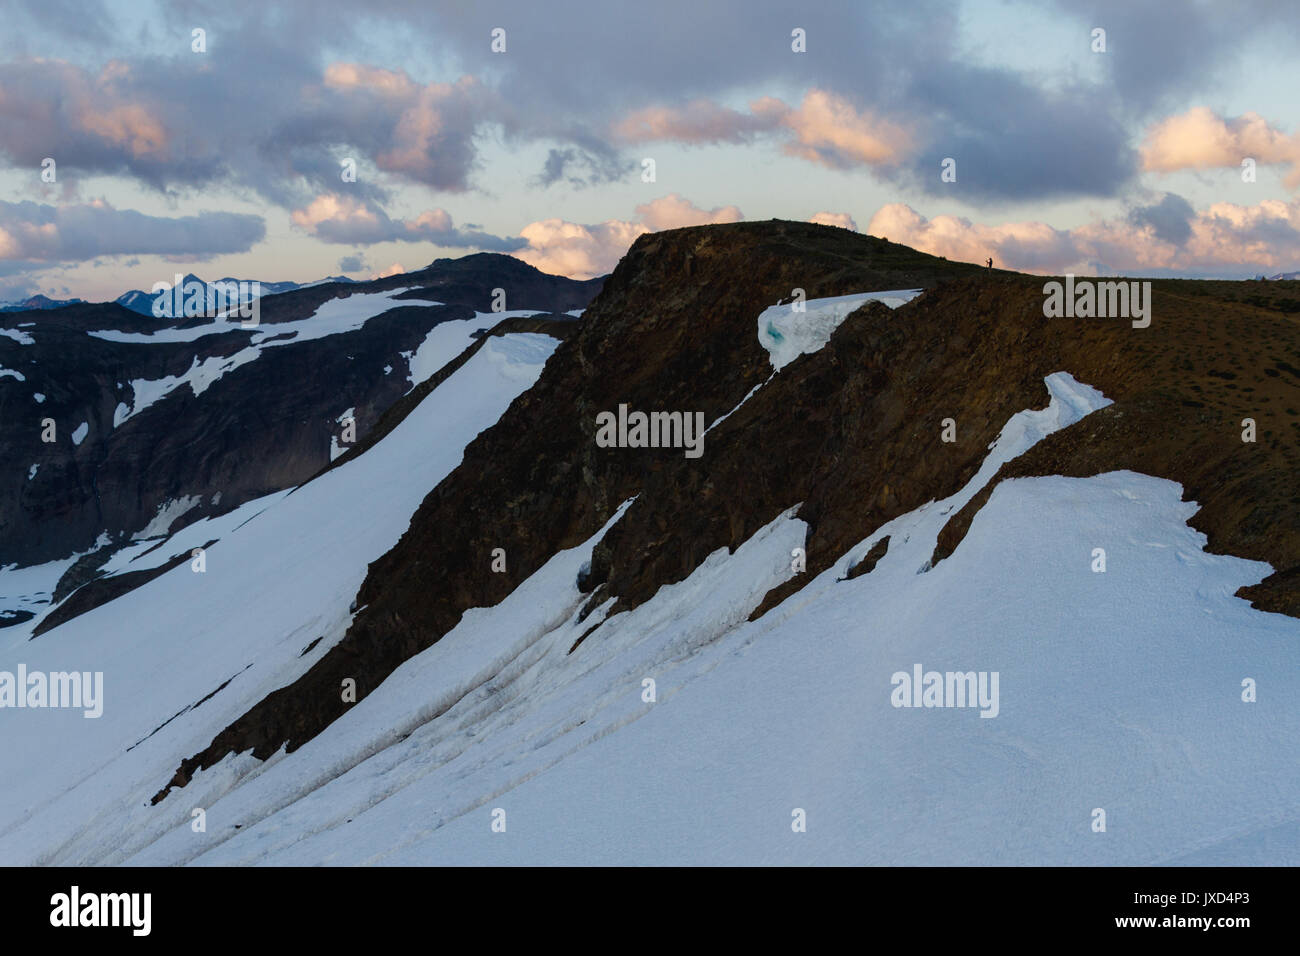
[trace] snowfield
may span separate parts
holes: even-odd
[[[548,336],[525,334],[492,339],[376,447],[380,454],[360,456],[289,494],[247,504],[237,512],[246,522],[207,551],[202,575],[185,563],[138,589],[30,641],[26,639],[40,618],[0,631],[0,670],[14,671],[20,661],[31,671],[102,671],[105,675],[105,715],[87,720],[77,710],[0,710],[6,746],[0,749],[0,771],[9,781],[0,793],[0,863],[100,859],[152,838],[181,801],[167,801],[151,811],[145,789],[162,786],[174,771],[178,753],[204,747],[215,732],[271,690],[301,674],[342,636],[351,618],[349,607],[368,565],[395,544],[422,498],[459,463],[464,445],[498,418],[513,398],[532,384],[557,342]],[[203,544],[211,528],[200,523],[184,530],[185,543]],[[197,707],[193,706],[229,679],[231,683]]]
[[[91,331],[88,335],[110,341],[136,343],[191,342],[207,335],[239,330],[250,333],[249,345],[227,356],[212,356],[200,361],[196,355],[189,369],[179,376],[167,376],[159,380],[137,379],[131,380],[132,404],[119,403],[114,414],[114,428],[186,384],[196,397],[226,374],[261,357],[264,349],[317,339],[359,329],[368,321],[391,309],[409,305],[441,305],[431,300],[400,300],[396,297],[414,287],[406,287],[379,293],[355,293],[326,301],[305,319],[245,328],[237,313],[224,314],[203,325],[192,328],[167,328],[148,333],[129,333],[112,330]]]
[[[1013,415],[966,488],[891,521],[754,623],[746,620],[770,589],[796,575],[791,557],[807,534],[796,504],[730,554],[726,548],[634,610],[607,617],[612,600],[579,622],[578,573],[630,502],[584,545],[555,555],[498,606],[467,610],[456,627],[293,754],[229,756],[153,807],[148,804],[179,764],[269,692],[293,681],[343,636],[367,564],[393,546],[426,493],[459,462],[464,446],[535,381],[557,341],[537,334],[493,338],[376,446],[293,492],[248,504],[213,527],[190,526],[151,560],[219,536],[200,575],[183,566],[28,643],[32,623],[0,632],[0,669],[104,671],[104,716],[89,721],[79,711],[1,710],[0,863],[9,864],[1291,864],[1300,863],[1300,670],[1300,620],[1256,611],[1233,593],[1270,573],[1267,564],[1207,553],[1179,484],[1130,472],[1000,482],[952,556],[929,566],[939,531],[1012,458],[1110,401],[1063,371],[1047,377],[1048,407]],[[895,707],[891,678],[920,664],[925,670],[998,673],[998,716],[983,720],[977,707]],[[817,329],[796,334],[768,315],[774,369],[819,345],[864,296],[807,303]],[[447,329],[410,367],[422,375],[467,329]],[[886,535],[890,546],[873,571],[849,581],[844,574]],[[1257,682],[1258,702],[1242,701],[1245,679]],[[1106,549],[1106,572],[1094,572],[1094,548]],[[194,833],[192,811],[203,809],[207,830]],[[1106,832],[1093,832],[1094,810],[1105,810]]]
[[[286,322],[246,326],[236,310],[221,314],[205,324],[185,328],[169,327],[143,333],[104,330],[90,331],[88,335],[108,341],[127,343],[191,342],[208,335],[236,331],[250,332],[250,344],[272,346],[294,341],[301,342],[359,329],[369,320],[392,308],[408,305],[441,305],[431,300],[398,300],[397,296],[416,287],[412,286],[373,293],[351,293],[328,300],[307,318]],[[183,317],[177,321],[193,321]]]

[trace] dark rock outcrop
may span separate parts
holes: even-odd
[[[222,375],[198,395],[186,384],[115,426],[118,403],[133,407],[140,403],[131,383],[184,375],[196,362],[232,356],[249,346],[249,332],[231,331],[207,335],[192,342],[115,342],[87,334],[101,329],[146,334],[166,326],[191,327],[211,322],[204,318],[173,320],[141,315],[114,304],[82,304],[56,310],[6,315],[1,325],[31,337],[33,345],[0,335],[0,366],[23,375],[0,377],[0,441],[10,466],[0,471],[0,563],[34,564],[92,549],[103,531],[116,541],[147,528],[165,502],[185,499],[193,504],[170,529],[228,511],[251,499],[301,483],[330,463],[331,439],[339,434],[338,414],[352,407],[359,440],[410,387],[401,353],[415,351],[435,324],[491,311],[495,289],[504,289],[506,308],[564,312],[584,307],[599,289],[602,279],[581,282],[545,274],[510,256],[483,254],[437,261],[424,270],[365,283],[329,283],[262,298],[259,333],[274,332],[276,325],[307,318],[331,298],[411,287],[390,309],[356,330],[262,349],[261,356]],[[53,419],[57,441],[42,442],[43,420]],[[89,429],[77,445],[71,437],[84,421]]]

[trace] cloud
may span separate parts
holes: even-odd
[[[13,165],[37,168],[47,155],[55,159],[61,171],[130,176],[158,190],[221,184],[251,190],[279,205],[293,205],[339,182],[340,159],[351,158],[391,177],[393,181],[455,192],[467,191],[477,159],[474,137],[504,111],[495,94],[467,75],[452,83],[416,83],[407,73],[346,62],[331,63],[322,70],[296,59],[293,51],[251,37],[224,52],[220,70],[196,68],[192,58],[113,60],[96,73],[61,59],[31,58],[0,64],[0,151]],[[383,186],[363,176],[354,189],[372,200],[383,196]]]
[[[699,99],[681,108],[655,106],[633,111],[615,124],[612,133],[620,141],[635,143],[665,140],[688,144],[744,142],[761,133],[783,133],[785,153],[834,168],[846,168],[857,165],[888,165],[898,163],[913,146],[913,136],[903,124],[891,121],[872,112],[857,109],[844,97],[823,89],[808,90],[797,109],[774,97],[759,98],[750,104],[748,114]]]
[[[876,212],[866,231],[935,255],[978,263],[992,255],[996,265],[1036,273],[1115,273],[1240,275],[1294,268],[1300,261],[1300,201],[1268,200],[1249,206],[1218,202],[1183,219],[1182,197],[1168,196],[1159,203],[1135,210],[1123,218],[1097,221],[1071,230],[1059,230],[1039,222],[1013,222],[990,226],[951,216],[925,217],[903,203],[888,204]]]
[[[439,190],[466,191],[475,156],[473,138],[483,117],[495,114],[494,96],[473,77],[465,76],[454,83],[417,84],[404,72],[377,68],[355,63],[333,63],[326,68],[321,89],[322,110],[316,113],[317,119],[336,118],[324,128],[334,127],[353,147],[366,148],[378,168]],[[374,138],[356,138],[357,128],[366,128]],[[368,119],[359,124],[363,110]]]
[[[392,219],[376,205],[335,193],[319,195],[306,207],[293,211],[290,218],[294,224],[322,241],[343,244],[368,244],[387,241],[428,242],[451,248],[476,248],[490,251],[513,252],[526,245],[523,239],[498,237],[478,231],[456,229],[449,213],[439,208],[424,211],[412,220]]]
[[[726,206],[704,211],[675,193],[638,206],[635,211],[640,221],[610,220],[601,223],[584,225],[555,218],[529,223],[521,232],[529,247],[514,254],[544,272],[578,278],[588,278],[609,273],[635,239],[645,233],[702,224],[740,221],[744,216],[736,206]]]
[[[704,210],[674,193],[635,207],[635,212],[645,225],[647,231],[659,231],[705,224],[739,222],[745,217],[737,206],[730,205]]]
[[[1006,71],[957,62],[946,62],[914,75],[906,100],[919,103],[926,122],[921,149],[900,178],[932,195],[974,203],[1096,196],[1112,197],[1129,185],[1137,172],[1137,158],[1121,103],[1111,90],[1077,82],[1049,86]],[[956,160],[956,182],[944,182],[940,175],[944,159]]]
[[[407,270],[399,263],[392,263],[388,268],[372,274],[368,277],[372,280],[390,277],[390,276],[404,274]]]
[[[887,120],[869,111],[860,111],[842,97],[827,91],[815,89],[806,94],[798,109],[790,109],[781,101],[770,98],[758,101],[753,107],[759,115],[774,118],[794,133],[795,142],[785,145],[785,151],[789,154],[834,168],[845,168],[855,165],[890,165],[899,162],[912,148],[912,134],[901,124]]]
[[[1240,168],[1244,159],[1252,158],[1259,164],[1277,164],[1291,167],[1285,181],[1288,188],[1300,187],[1300,134],[1289,136],[1252,111],[1231,119],[1219,116],[1207,107],[1200,106],[1164,119],[1149,129],[1141,148],[1142,168],[1149,171],[1165,172],[1217,168]]]
[[[202,259],[217,255],[247,251],[265,236],[265,222],[260,216],[222,212],[208,212],[182,217],[155,217],[132,210],[119,210],[102,200],[80,204],[55,206],[26,201],[17,203],[0,201],[0,259],[40,263],[86,261],[100,256],[153,254],[175,259]]]
[[[668,141],[689,145],[755,143],[763,139],[779,144],[783,153],[833,169],[871,168],[885,177],[928,192],[956,195],[967,201],[1044,198],[1054,196],[1111,195],[1133,177],[1137,160],[1113,99],[1081,85],[1048,91],[1001,70],[942,62],[915,80],[903,101],[917,104],[905,121],[856,104],[847,96],[826,88],[810,88],[796,108],[773,96],[755,99],[744,112],[699,99],[680,107],[658,105],[634,110],[611,124],[612,139],[627,144]],[[941,163],[950,157],[958,161],[957,183],[941,181]]]
[[[1089,28],[1102,21],[1108,30],[1108,50],[1092,80],[972,63],[965,28],[942,0],[917,0],[901,6],[827,2],[799,9],[798,25],[807,31],[808,53],[790,52],[790,5],[782,0],[664,0],[652,6],[513,4],[503,20],[510,41],[506,55],[489,53],[490,18],[475,4],[408,4],[379,0],[358,11],[343,0],[287,0],[271,5],[233,0],[208,10],[210,53],[189,53],[186,18],[148,18],[101,3],[74,4],[66,0],[18,0],[9,18],[19,25],[0,45],[14,60],[0,66],[0,149],[17,165],[33,169],[47,154],[83,172],[129,175],[154,188],[170,190],[225,183],[293,209],[338,186],[338,160],[349,155],[367,168],[354,190],[371,203],[402,183],[461,193],[476,186],[480,137],[501,133],[508,145],[540,143],[549,151],[536,185],[606,183],[627,172],[619,147],[650,141],[744,144],[769,135],[795,155],[836,168],[872,166],[918,182],[930,193],[946,188],[964,201],[1115,195],[1137,170],[1129,123],[1171,97],[1216,86],[1221,66],[1235,64],[1250,42],[1289,43],[1296,33],[1296,16],[1283,0],[1187,4],[1177,14],[1129,0],[1097,0],[1086,12],[1060,0],[1059,29],[1086,47]],[[797,107],[732,109],[718,104],[739,91],[784,92],[808,91]],[[451,82],[422,82],[406,71],[371,65],[419,56]],[[120,58],[89,70],[49,55],[50,47],[65,55],[115,50]],[[958,184],[939,184],[938,161],[951,155],[961,164]]]
[[[808,221],[812,223],[843,228],[858,232],[858,227],[854,219],[848,214],[827,212],[823,211],[813,215]]]
[[[530,223],[521,230],[521,235],[528,243],[528,248],[515,255],[544,272],[584,279],[608,273],[635,239],[649,230],[642,225],[616,220],[590,225],[584,225],[554,218]]]
[[[354,254],[341,257],[338,262],[338,270],[344,274],[362,271],[368,268],[365,258],[362,252],[359,251]]]
[[[1181,246],[1191,237],[1191,223],[1195,215],[1195,210],[1187,200],[1173,193],[1166,193],[1160,202],[1131,209],[1129,215],[1130,222],[1140,226],[1150,226],[1155,235],[1162,240]]]
[[[615,123],[612,132],[617,140],[632,144],[656,141],[670,141],[688,144],[701,144],[725,142],[739,143],[749,140],[753,134],[772,130],[775,124],[770,116],[753,113],[743,113],[700,98],[683,107],[651,106],[635,110]]]
[[[1237,0],[1233,3],[1195,2],[1180,4],[1174,12],[1159,4],[1134,3],[1130,0],[1095,0],[1084,6],[1072,0],[1056,0],[1064,16],[1074,19],[1081,36],[1087,38],[1092,27],[1103,26],[1107,32],[1106,64],[1107,84],[1117,93],[1129,112],[1139,113],[1199,90],[1220,92],[1223,76],[1241,69],[1240,56],[1246,44],[1256,40],[1277,40],[1280,53],[1293,49],[1297,31],[1294,5],[1287,0]]]
[[[546,187],[562,180],[575,187],[583,187],[614,181],[625,175],[635,164],[619,157],[615,150],[590,138],[582,136],[583,146],[550,149],[542,171],[533,181],[534,185]],[[585,174],[577,171],[585,168]]]
[[[136,89],[140,78],[131,65],[121,60],[110,60],[97,74],[58,60],[28,59],[0,64],[0,150],[15,165],[38,168],[46,157],[54,158],[63,177],[73,169],[110,174],[128,172],[155,188],[175,177],[198,181],[215,176],[221,166],[218,143],[205,156],[172,128],[166,105],[155,92],[145,96]]]
[[[981,263],[992,254],[998,265],[1034,272],[1054,272],[1075,264],[1080,260],[1080,249],[1069,234],[1042,223],[1011,223],[994,226],[975,225],[967,219],[944,215],[927,219],[906,204],[893,203],[879,209],[867,225],[867,233],[907,245],[925,252],[957,260]]]

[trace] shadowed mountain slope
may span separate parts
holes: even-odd
[[[327,283],[260,299],[260,322],[254,330],[204,317],[154,318],[111,303],[5,315],[0,325],[13,333],[0,336],[0,367],[16,374],[0,376],[0,442],[9,454],[10,467],[0,470],[0,563],[36,564],[99,548],[106,552],[148,529],[152,537],[231,510],[247,501],[303,482],[330,462],[341,414],[350,409],[361,439],[385,411],[411,389],[410,364],[435,327],[484,315],[481,327],[491,327],[495,290],[503,289],[507,309],[561,313],[585,307],[603,280],[580,281],[545,274],[510,256],[482,254],[438,261],[422,270],[363,283]]]

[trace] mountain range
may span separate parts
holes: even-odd
[[[42,294],[37,294],[25,299],[0,303],[0,313],[56,309],[83,303],[79,298],[53,299]],[[332,276],[323,279],[301,284],[290,281],[272,282],[256,282],[261,295],[271,295],[327,283],[342,283],[349,284],[357,281],[345,276]],[[153,304],[160,293],[131,290],[119,296],[113,301],[142,315],[152,315]],[[182,280],[185,285],[193,283],[204,286],[233,284],[246,286],[251,285],[250,280],[238,280],[228,277],[208,282],[191,273],[186,273]],[[170,283],[174,277],[167,277]]]
[[[828,863],[1294,864],[1300,861],[1298,789],[1300,590],[1300,284],[1152,279],[1148,328],[1122,318],[1047,318],[1044,278],[954,262],[846,229],[774,220],[675,229],[641,236],[609,276],[582,282],[544,274],[511,257],[480,253],[369,283],[325,283],[267,296],[255,330],[223,318],[193,318],[165,327],[118,303],[71,306],[0,329],[0,439],[11,465],[0,477],[0,671],[102,673],[102,715],[19,708],[0,758],[0,862],[29,864]]]

